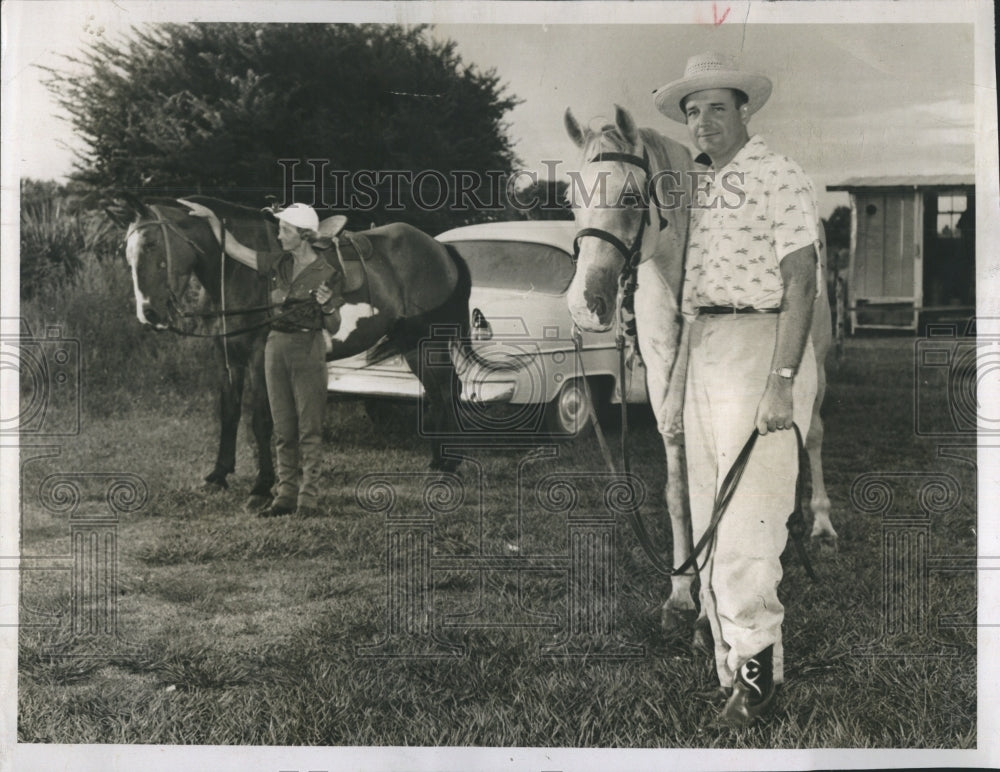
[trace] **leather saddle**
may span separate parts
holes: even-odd
[[[373,246],[369,238],[361,234],[343,231],[347,218],[339,214],[321,222],[318,229],[319,234],[338,242],[329,251],[328,260],[338,266],[344,281],[339,291],[344,294],[359,290],[365,283],[365,271],[364,262],[372,255]]]

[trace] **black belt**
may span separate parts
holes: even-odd
[[[718,315],[751,314],[755,313],[760,314],[767,314],[780,313],[781,308],[765,308],[743,307],[719,306],[704,306],[698,308],[699,314]]]

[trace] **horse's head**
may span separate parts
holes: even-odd
[[[569,309],[575,323],[586,331],[604,331],[611,326],[616,308],[621,278],[643,261],[664,250],[672,264],[664,270],[672,284],[679,284],[687,225],[690,154],[684,147],[649,129],[638,129],[627,109],[616,106],[615,123],[596,131],[582,129],[568,108],[565,114],[565,126],[570,137],[584,153],[579,176],[571,181],[569,195],[578,229],[575,247],[577,269],[567,297]],[[668,239],[663,239],[660,233],[672,225]]]
[[[568,306],[575,323],[584,330],[596,331],[607,330],[611,325],[616,307],[620,278],[627,266],[637,262],[645,233],[649,207],[646,191],[650,175],[649,161],[639,133],[629,113],[617,106],[615,124],[606,126],[597,132],[581,128],[569,109],[565,112],[565,126],[570,137],[583,151],[583,162],[578,177],[572,181],[568,194],[579,230],[575,246],[577,269],[567,295]]]
[[[121,195],[106,211],[115,222],[126,228],[126,258],[132,273],[138,321],[159,330],[169,329],[176,321],[179,299],[184,293],[197,262],[218,248],[210,228],[203,219],[190,216],[185,208],[168,199],[144,202],[130,195]]]

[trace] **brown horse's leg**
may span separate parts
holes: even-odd
[[[218,453],[214,469],[204,480],[208,487],[228,488],[226,477],[235,471],[235,458],[237,434],[241,413],[244,378],[244,368],[236,365],[231,361],[228,371],[220,354],[220,380],[219,401],[220,437]]]
[[[249,364],[252,417],[252,430],[254,434],[257,454],[258,474],[246,505],[247,510],[257,510],[268,504],[272,497],[271,491],[275,481],[275,477],[271,443],[273,432],[273,421],[268,400],[264,369],[264,341],[262,337],[254,347]]]
[[[453,472],[460,465],[457,460],[445,459],[442,454],[442,436],[457,430],[456,412],[460,385],[449,355],[446,365],[435,362],[431,367],[427,353],[438,347],[426,346],[408,350],[404,357],[412,372],[420,379],[425,391],[427,415],[419,417],[420,433],[430,439],[432,452],[431,470]],[[425,351],[425,360],[422,364],[419,360],[421,351]]]

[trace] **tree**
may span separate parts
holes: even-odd
[[[522,190],[516,193],[518,208],[521,217],[530,220],[573,220],[574,216],[567,197],[568,183],[564,181],[539,180],[531,183]]]
[[[829,219],[823,219],[823,224],[825,229],[827,241],[827,253],[832,256],[836,255],[842,250],[850,249],[851,211],[848,206],[839,206],[834,209]]]
[[[74,62],[82,73],[49,70],[47,83],[87,146],[77,161],[74,178],[100,189],[127,189],[142,195],[177,195],[198,192],[261,207],[269,194],[285,204],[297,200],[354,215],[353,227],[396,220],[408,221],[433,232],[448,226],[456,219],[451,209],[463,190],[470,201],[490,203],[489,194],[518,164],[503,120],[519,100],[507,94],[494,71],[483,73],[457,56],[455,43],[432,41],[427,27],[331,24],[166,24],[133,31],[125,42],[96,41]],[[318,171],[318,182],[290,187],[294,180],[312,179]]]

